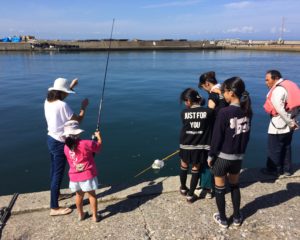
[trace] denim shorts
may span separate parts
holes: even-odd
[[[98,189],[98,181],[97,177],[92,178],[94,179],[85,180],[87,181],[74,182],[70,181],[69,186],[69,187],[71,190],[71,192],[83,191],[84,192],[92,191]]]

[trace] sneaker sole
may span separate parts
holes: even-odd
[[[242,214],[243,213],[240,213],[241,221],[239,223],[235,223],[233,220],[233,224],[232,222],[233,226],[237,226],[237,227],[241,226],[244,220],[244,218]]]
[[[180,191],[180,194],[183,196],[187,196],[187,192],[184,192]]]
[[[205,199],[212,199],[214,197],[210,194],[206,194],[205,197]]]
[[[233,227],[234,226],[238,227],[242,225],[242,223],[236,224],[238,223],[233,223]]]
[[[184,190],[186,189],[181,189],[180,187],[179,191],[182,196],[187,196],[189,189]]]
[[[193,197],[187,197],[186,199],[189,204],[190,204],[194,203],[197,199],[198,198],[194,195]]]
[[[216,217],[218,214],[219,213],[215,213],[213,216],[214,221],[221,227],[225,229],[229,228],[228,227],[228,225],[224,225],[219,222],[216,218]]]

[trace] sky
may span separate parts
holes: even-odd
[[[285,40],[300,40],[300,0],[251,0],[247,1],[225,0],[122,0],[32,0],[1,0],[0,15],[0,38],[8,36],[21,35],[32,35],[39,39],[59,39],[63,40],[92,39],[98,39],[109,38],[113,19],[115,19],[113,38],[120,39],[135,39],[148,40],[171,39],[210,40],[233,38],[257,40],[277,40],[281,37]]]

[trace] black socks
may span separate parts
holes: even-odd
[[[190,189],[188,194],[189,196],[193,196],[195,190],[197,186],[199,179],[199,174],[200,176],[199,170],[193,170],[192,169],[191,174]]]
[[[181,189],[187,190],[185,189],[187,189],[186,184],[187,176],[188,168],[185,168],[181,167],[180,171],[180,175]]]
[[[225,207],[225,195],[226,187],[224,186],[215,186],[215,195],[217,207],[220,215],[221,220],[226,220]]]
[[[240,204],[241,198],[240,189],[238,184],[230,184],[231,196],[233,207],[234,212],[233,213],[233,217],[238,219],[239,217],[240,219]]]
[[[190,189],[188,194],[189,196],[193,196],[195,190],[197,186],[199,179],[199,174],[200,176],[199,170],[192,170],[191,173]],[[186,185],[188,170],[188,168],[185,168],[181,166],[180,173],[181,190],[182,189],[187,189]]]
[[[237,219],[240,218],[240,206],[241,196],[240,191],[239,184],[230,184],[231,197],[233,206],[233,217]],[[221,186],[215,186],[215,192],[216,202],[220,216],[221,220],[226,220],[225,205],[225,196],[226,188],[225,186],[219,187]]]

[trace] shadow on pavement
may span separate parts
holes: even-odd
[[[163,190],[163,186],[162,183],[163,181],[156,183],[152,181],[146,186],[141,189],[141,191],[127,196],[127,198],[123,200],[117,202],[113,204],[106,207],[106,208],[97,212],[102,215],[102,219],[103,219],[107,218],[119,213],[129,212],[134,210],[142,205],[148,201],[153,199],[157,197],[161,194]]]
[[[293,183],[288,183],[285,190],[282,190],[262,196],[261,196],[257,198],[251,202],[247,203],[241,210],[245,219],[251,216],[261,209],[264,209],[276,206],[281,204],[295,197],[300,196],[300,183],[299,183],[291,182]]]
[[[250,169],[244,169],[241,171],[240,178],[240,186],[241,188],[245,188],[257,182],[266,183],[273,183],[279,178],[271,175],[267,175],[262,173],[260,168],[251,169],[253,168]],[[300,165],[298,164],[294,164],[293,167],[293,171],[294,175],[298,174],[300,174],[295,172],[299,172],[300,168]],[[279,180],[281,178],[280,176]]]

